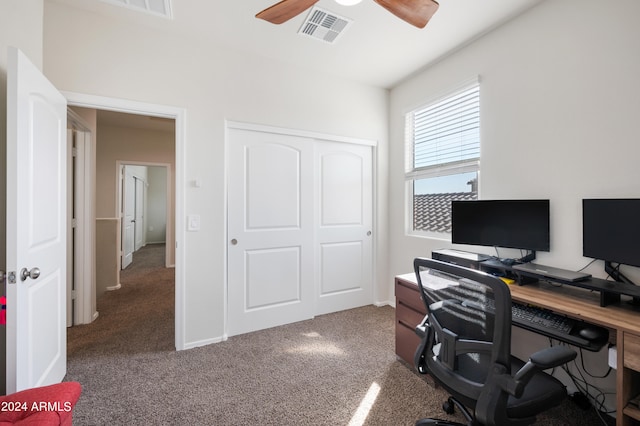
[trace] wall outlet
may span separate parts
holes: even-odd
[[[617,369],[617,350],[616,346],[613,346],[608,349],[608,363],[611,368],[616,369]]]

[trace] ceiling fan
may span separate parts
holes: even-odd
[[[439,5],[436,0],[373,0],[401,19],[419,28],[424,28],[428,22],[438,9]],[[318,0],[283,0],[258,13],[256,17],[275,24],[281,24],[293,18],[313,6]],[[353,0],[348,2],[335,0],[340,3],[347,4],[354,4],[358,2]]]

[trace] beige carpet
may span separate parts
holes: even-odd
[[[225,342],[179,352],[174,351],[174,305],[173,270],[163,268],[164,247],[148,246],[135,254],[133,265],[122,273],[122,289],[105,295],[98,302],[100,316],[93,324],[70,329],[68,335],[68,372],[66,380],[78,380],[83,386],[83,393],[74,413],[75,425],[346,425],[411,425],[419,418],[429,416],[448,418],[440,408],[447,395],[440,389],[436,389],[396,359],[394,351],[394,309],[390,307],[377,308],[370,306],[322,316],[306,321],[234,337]],[[584,412],[568,401],[538,419],[541,425],[600,425],[593,410]]]

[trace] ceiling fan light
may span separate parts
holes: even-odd
[[[350,6],[355,5],[361,2],[363,0],[334,0],[339,4],[345,6]]]

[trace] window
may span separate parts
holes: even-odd
[[[450,234],[451,230],[450,212],[452,200],[477,200],[480,153],[480,121],[479,82],[475,80],[459,89],[406,114],[405,134],[407,159],[406,178],[409,194],[410,232],[429,235]]]

